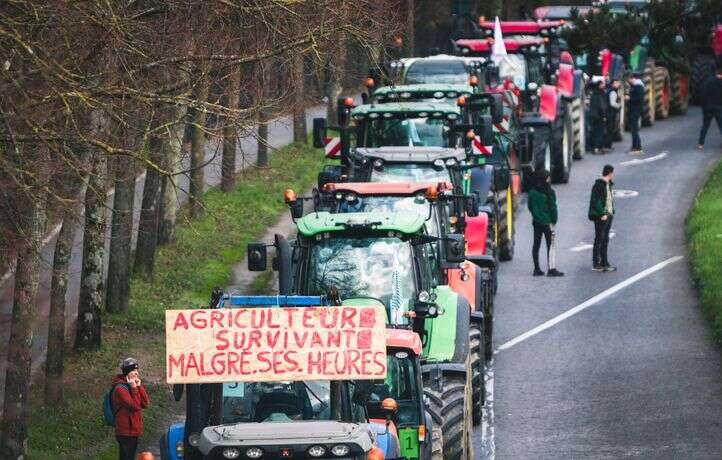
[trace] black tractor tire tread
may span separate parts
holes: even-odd
[[[476,426],[481,423],[483,412],[483,407],[485,400],[484,371],[484,365],[485,361],[483,355],[484,351],[483,338],[481,327],[478,323],[471,323],[469,331],[470,353],[470,364],[472,372],[472,415],[473,425]]]
[[[565,115],[562,119],[555,122],[553,130],[552,144],[554,147],[552,151],[552,157],[551,178],[553,183],[568,183],[570,177],[572,164],[571,157],[571,122],[570,118]],[[567,137],[567,151],[564,151],[564,140],[565,134]],[[565,155],[566,157],[566,168],[565,165]]]
[[[674,72],[670,75],[671,81],[670,114],[681,115],[687,113],[689,102],[689,78],[687,75],[687,83],[688,83],[686,95],[682,95],[682,80],[686,76],[678,72]]]
[[[648,62],[644,70],[643,79],[642,77],[645,89],[644,108],[642,113],[641,122],[642,126],[652,126],[655,121],[655,99],[654,76],[654,65]]]
[[[513,207],[512,208],[512,234],[510,239],[508,233],[507,217],[510,211],[507,206],[507,194],[509,193],[509,189],[508,189],[497,192],[497,206],[499,210],[498,218],[499,226],[499,235],[498,239],[499,249],[499,260],[504,261],[512,261],[514,254],[514,242]]]
[[[464,430],[472,427],[465,427],[465,418],[469,415],[465,414],[466,399],[468,390],[467,386],[468,376],[463,375],[443,375],[444,385],[440,392],[425,385],[424,392],[428,402],[427,409],[433,419],[434,425],[440,427],[443,434],[443,459],[463,459],[465,451],[465,437]]]
[[[583,98],[575,98],[570,104],[570,115],[574,123],[572,147],[573,155],[572,154],[573,159],[578,160],[583,159],[586,149],[585,130],[586,128],[585,123],[584,102]]]
[[[660,66],[655,66],[654,71],[654,83],[655,105],[655,120],[660,120],[668,118],[670,109],[669,98],[668,98],[666,105],[663,99],[663,95],[666,89],[667,94],[671,96],[670,72],[664,67]]]
[[[443,460],[443,436],[442,429],[439,425],[434,424],[431,430],[431,460]]]
[[[692,66],[692,70],[689,81],[689,86],[690,102],[694,104],[701,104],[703,99],[704,85],[709,79],[713,77],[715,69],[715,59],[713,55],[701,54],[694,59]]]

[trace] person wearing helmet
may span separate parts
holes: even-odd
[[[138,362],[133,358],[125,358],[120,365],[121,373],[116,375],[113,379],[113,389],[111,398],[115,419],[116,440],[119,446],[119,460],[134,460],[138,444],[138,439],[142,434],[143,423],[142,418],[142,410],[148,407],[150,401],[139,375],[139,369]]]

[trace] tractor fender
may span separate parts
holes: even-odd
[[[424,322],[425,336],[423,355],[430,361],[441,363],[465,363],[469,352],[469,314],[471,307],[465,298],[458,294],[447,285],[436,286],[433,292],[437,295],[436,304],[443,309],[443,313],[432,320]]]
[[[493,176],[493,165],[485,165],[482,167],[477,167],[472,169],[470,173],[470,182],[469,193],[477,195],[479,204],[485,202],[492,184]]]
[[[171,425],[165,434],[160,438],[160,454],[161,460],[180,460],[176,454],[176,446],[178,442],[183,442],[185,429],[184,423],[176,423]]]
[[[555,120],[557,114],[558,102],[558,96],[557,87],[550,85],[541,85],[540,104],[539,112],[542,117],[552,122]]]
[[[481,212],[477,217],[466,217],[465,220],[466,225],[464,231],[466,246],[466,255],[469,256],[484,255],[486,252],[486,241],[488,229],[489,218],[488,214]]]
[[[481,309],[482,298],[481,293],[482,277],[481,268],[468,260],[461,264],[461,268],[449,269],[447,272],[448,284],[453,290],[467,301],[472,311],[477,311]]]
[[[557,87],[561,95],[567,98],[572,98],[574,95],[574,69],[572,65],[566,64],[560,64],[558,70]]]
[[[385,419],[370,419],[369,422],[376,435],[375,446],[382,450],[385,458],[395,458],[400,456],[400,446],[397,429],[394,423],[390,423],[387,428]]]
[[[608,49],[602,49],[599,53],[601,64],[601,75],[605,77],[609,75],[612,58],[612,52]]]

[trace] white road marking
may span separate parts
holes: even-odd
[[[631,190],[617,189],[616,188],[613,192],[613,196],[617,198],[626,198],[635,197],[639,195],[639,192]]]
[[[512,339],[498,347],[494,352],[495,354],[500,351],[508,349],[548,329],[566,319],[592,306],[633,284],[673,263],[682,260],[684,256],[674,256],[646,269],[600,293],[584,302],[532,329],[531,330]]]
[[[648,163],[659,160],[664,158],[668,155],[669,151],[664,151],[657,155],[651,157],[639,159],[634,159],[621,162],[620,163],[621,166],[629,166]]]
[[[569,249],[574,252],[579,252],[591,249],[593,249],[593,244],[587,243],[585,241],[581,241],[578,245],[571,248]],[[614,238],[616,234],[615,230],[610,230],[610,236],[609,234],[610,239]]]
[[[481,453],[480,458],[488,460],[494,460],[495,456],[495,437],[494,414],[494,361],[492,357],[485,370],[484,381],[486,393],[486,400],[483,407],[481,431]]]

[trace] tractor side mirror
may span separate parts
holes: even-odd
[[[293,219],[298,219],[303,217],[304,205],[303,199],[298,199],[293,202],[288,204],[291,215]]]
[[[249,271],[266,271],[267,267],[267,246],[262,243],[249,243],[247,249],[247,261]]]
[[[322,118],[313,118],[313,146],[316,148],[324,148],[327,128],[326,123],[326,119]]]
[[[510,185],[510,171],[506,168],[494,168],[494,184],[496,190],[503,190],[507,189]]]
[[[494,93],[490,95],[491,97],[491,111],[492,122],[496,124],[497,123],[501,123],[503,120],[504,111],[502,99],[502,95]]]
[[[460,234],[448,234],[445,238],[445,258],[447,263],[462,263],[465,259],[465,243],[464,236]]]
[[[477,198],[475,195],[469,195],[464,197],[464,202],[465,212],[467,216],[472,217],[477,217],[479,213],[479,210]]]
[[[485,115],[481,115],[479,121],[479,123],[476,129],[479,134],[482,145],[492,145],[494,142],[494,137],[492,117]]]

